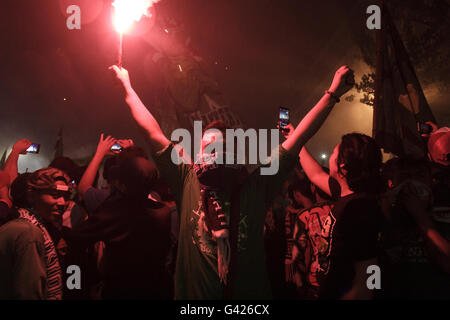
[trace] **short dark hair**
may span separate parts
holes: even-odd
[[[141,147],[135,146],[130,147],[126,148],[118,154],[113,157],[107,159],[104,164],[104,168],[103,175],[104,179],[111,183],[111,180],[117,179],[116,173],[118,169],[122,164],[130,159],[136,158],[138,157],[143,158],[148,160],[148,157],[145,151]]]
[[[363,192],[376,193],[380,191],[382,187],[382,183],[380,174],[380,170],[382,162],[382,157],[380,148],[374,139],[366,135],[357,133],[351,133],[343,136],[339,147],[337,161],[338,169],[339,173],[345,177],[350,189],[355,192]]]
[[[294,193],[295,191],[299,191],[302,195],[308,198],[313,202],[315,202],[315,198],[312,192],[311,188],[311,184],[310,180],[306,177],[302,179],[297,179],[295,182],[290,184],[288,188],[288,195],[290,199],[294,201]]]
[[[77,177],[77,171],[79,167],[78,166],[71,158],[65,157],[58,157],[53,159],[51,163],[50,162],[49,167],[58,169],[64,172],[72,179],[76,179]]]
[[[125,195],[139,198],[146,199],[150,191],[153,189],[158,177],[158,173],[156,168],[149,160],[142,157],[130,157],[123,161],[118,168],[117,177],[118,181],[126,187]]]
[[[27,172],[21,174],[12,182],[10,190],[11,195],[13,203],[16,207],[21,208],[26,208],[30,207],[30,206],[27,199],[28,185],[28,180],[31,176],[32,174],[31,172]]]
[[[118,154],[116,156],[116,164],[119,165],[128,160],[128,159],[140,157],[148,160],[148,157],[146,153],[141,147],[136,146],[133,146],[126,148]]]

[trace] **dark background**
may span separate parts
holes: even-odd
[[[17,139],[26,138],[41,144],[41,154],[21,156],[19,171],[33,170],[46,166],[50,162],[59,129],[63,126],[64,154],[77,159],[94,153],[101,132],[120,138],[133,138],[139,146],[144,143],[107,68],[115,62],[118,36],[111,23],[111,0],[1,0],[0,11],[1,70],[0,75],[0,153],[11,147]],[[160,0],[166,12],[182,22],[185,32],[191,39],[191,46],[203,57],[213,76],[219,83],[233,111],[238,114],[248,128],[273,128],[276,124],[279,106],[290,108],[292,122],[297,123],[329,87],[335,70],[343,64],[351,65],[355,70],[357,80],[371,69],[363,60],[361,52],[361,34],[370,38],[374,33],[366,29],[366,8],[375,1],[222,0]],[[151,61],[152,47],[146,39],[152,31],[150,19],[143,19],[133,34],[125,36],[124,67],[129,70],[133,85],[145,104],[151,109],[148,103],[155,88],[165,84],[156,66]],[[308,145],[316,156],[330,153],[342,134],[355,131],[371,134],[372,124],[372,108],[359,102],[360,95],[354,89],[355,98],[352,102],[344,101],[337,105],[323,127]],[[440,125],[449,125],[448,89],[438,89],[431,81],[424,85],[425,95]],[[66,9],[71,3],[81,6],[82,30],[68,30],[66,26]],[[438,57],[439,52],[429,52],[429,58]]]

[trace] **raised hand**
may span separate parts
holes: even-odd
[[[134,146],[134,143],[132,139],[120,139],[122,140],[117,140],[117,144],[118,142],[123,148],[124,149]]]
[[[346,65],[341,67],[336,71],[336,72],[331,85],[329,91],[334,93],[336,96],[341,97],[353,87],[355,83],[354,76],[354,71],[347,66]]]
[[[25,139],[21,139],[15,143],[13,147],[12,152],[16,154],[24,154],[28,153],[25,151],[31,146],[32,142],[29,140]]]
[[[125,68],[121,67],[116,66],[118,65],[114,65],[109,67],[109,70],[112,70],[114,73],[115,77],[119,80],[125,90],[126,89],[131,88],[131,84],[128,71]]]
[[[114,137],[109,136],[104,139],[104,134],[102,133],[97,147],[97,151],[96,153],[102,156],[114,155],[115,153],[111,151],[111,147],[116,143],[116,139],[112,138]]]
[[[288,139],[290,135],[294,132],[295,129],[294,126],[290,123],[285,126],[285,127],[281,129],[281,133],[282,133],[285,139]],[[279,123],[278,121],[277,128],[278,129],[280,129]]]

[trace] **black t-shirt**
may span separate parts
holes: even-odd
[[[331,194],[331,199],[334,201],[336,201],[340,199],[341,195],[341,188],[339,183],[337,180],[330,176],[328,182],[329,187]]]
[[[172,280],[171,275],[164,265],[170,250],[170,209],[163,204],[149,200],[137,201],[116,196],[106,200],[90,218],[72,230],[65,230],[65,238],[73,245],[88,245],[98,241],[104,241],[106,245],[104,257],[104,277],[105,285],[103,291],[103,298],[110,299],[171,299],[173,295]]]
[[[389,213],[390,219],[383,224],[380,242],[383,255],[381,256],[382,282],[382,289],[379,297],[383,299],[450,299],[450,276],[438,267],[432,255],[430,256],[426,240],[411,216],[400,207],[392,207]],[[430,216],[439,233],[450,242],[450,207],[433,207]]]
[[[328,254],[330,262],[327,272],[321,274],[322,279],[319,280],[321,284],[320,299],[340,299],[352,286],[355,275],[354,266],[356,262],[370,259],[377,257],[377,243],[381,214],[376,197],[362,193],[356,193],[340,198],[330,212],[325,225],[323,232],[329,234],[329,243]]]

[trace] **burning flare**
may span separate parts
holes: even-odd
[[[122,34],[129,29],[134,22],[138,22],[143,16],[152,17],[148,10],[153,4],[158,2],[160,0],[115,0],[113,4],[115,9],[114,16],[114,24],[117,31]]]

